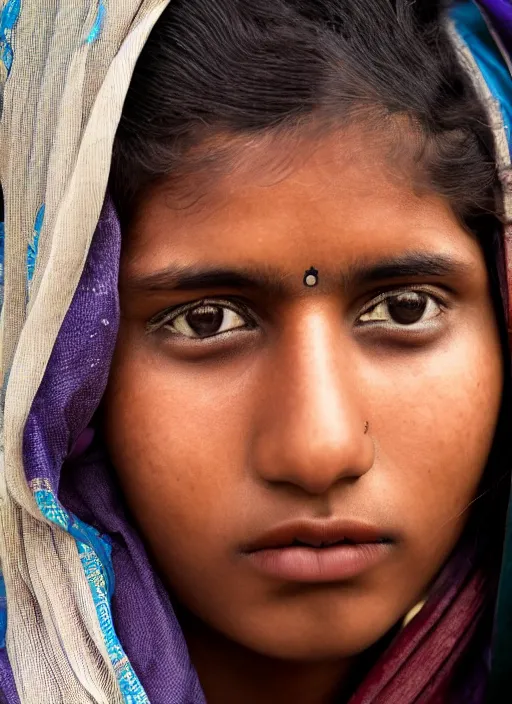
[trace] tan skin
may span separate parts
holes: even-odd
[[[503,376],[500,346],[484,260],[476,240],[460,226],[447,203],[433,193],[416,193],[408,179],[393,178],[382,149],[366,147],[354,136],[341,133],[327,137],[283,176],[277,179],[241,159],[229,174],[212,182],[200,206],[176,208],[165,189],[156,188],[144,198],[125,241],[120,280],[122,323],[105,406],[108,445],[126,497],[164,580],[183,611],[183,630],[209,704],[330,703],[351,672],[358,655],[383,638],[424,595],[460,537],[485,467],[499,413]],[[240,551],[271,527],[296,518],[323,521],[334,517],[370,522],[393,539],[385,559],[355,578],[322,584],[292,584],[260,575]],[[270,272],[280,279],[279,288],[216,284],[179,291],[172,275],[153,276],[175,266]],[[148,331],[148,322],[163,311],[205,299],[223,308],[225,332],[200,340],[189,325],[202,318],[183,315]],[[375,272],[371,280],[361,272],[409,256],[445,257],[445,271]],[[389,299],[406,289],[426,304],[423,318],[411,325],[399,325],[390,316]],[[303,272],[313,265],[319,272],[319,286],[304,288]],[[268,145],[253,145],[253,164]]]

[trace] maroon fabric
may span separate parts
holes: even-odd
[[[449,562],[436,583],[425,606],[406,628],[401,631],[372,669],[348,704],[484,704],[488,675],[488,657],[491,625],[493,584],[481,568],[475,569],[475,558],[467,545],[463,545]]]

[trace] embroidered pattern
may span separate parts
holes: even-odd
[[[49,520],[64,529],[74,537],[83,568],[91,591],[99,623],[110,660],[114,669],[125,704],[149,704],[149,700],[141,684],[126,655],[115,631],[111,608],[111,600],[114,590],[114,572],[111,555],[112,549],[109,539],[71,513],[67,512],[53,493],[50,482],[43,478],[37,478],[30,481],[30,486],[41,513]],[[1,605],[1,584],[0,586],[0,607]],[[0,611],[0,630],[2,615]]]
[[[38,252],[39,240],[44,220],[45,210],[44,203],[39,209],[36,215],[32,240],[29,242],[27,252],[27,273],[28,283],[31,283],[33,276]]]
[[[106,12],[106,8],[103,0],[99,0],[98,8],[97,13],[94,24],[88,36],[86,41],[90,44],[94,43],[98,38],[103,28]]]
[[[52,491],[41,489],[33,492],[34,497],[41,512],[48,520],[62,528],[67,532],[70,524],[69,515],[61,505],[54,497]]]
[[[12,32],[20,14],[21,4],[21,0],[7,0],[0,15],[0,59],[5,69],[6,76],[9,76],[13,61],[13,51],[11,43]]]

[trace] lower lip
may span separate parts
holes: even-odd
[[[299,546],[260,550],[247,554],[254,568],[268,576],[282,580],[307,583],[321,583],[341,581],[356,577],[382,562],[389,554],[391,547],[390,543],[363,543],[351,545],[344,544],[321,548],[314,548]]]

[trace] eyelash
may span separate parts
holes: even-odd
[[[238,331],[253,329],[257,326],[257,319],[250,311],[249,307],[241,301],[211,298],[212,299],[203,299],[163,311],[149,321],[146,328],[148,334],[154,333],[167,327],[179,318],[191,311],[208,306],[230,310],[238,315],[249,320],[248,324],[239,326],[230,330],[203,337],[190,337],[183,335],[187,339],[200,342],[231,334]],[[440,308],[440,315],[446,310],[447,304],[438,294],[427,288],[410,286],[385,291],[375,296],[359,311],[357,319],[372,312],[380,305],[404,293],[416,293],[425,295]],[[418,323],[414,323],[410,325],[401,325],[397,323],[392,325],[377,321],[361,323],[358,327],[378,327],[404,331],[408,328],[417,329]],[[175,332],[171,334],[178,336],[180,332]]]
[[[208,306],[227,309],[237,314],[250,320],[249,325],[237,327],[232,331],[237,330],[253,329],[257,324],[256,318],[250,311],[248,306],[241,301],[237,301],[211,298],[213,299],[203,299],[193,302],[171,309],[167,309],[150,320],[147,325],[147,333],[153,333],[168,326],[180,317],[190,312],[199,308]],[[226,333],[217,333],[217,334],[202,338],[188,338],[200,341],[206,339],[210,339]]]
[[[375,310],[379,305],[399,296],[406,293],[414,293],[424,295],[428,297],[429,301],[433,301],[440,309],[439,314],[444,313],[448,307],[447,301],[443,299],[437,291],[435,293],[430,287],[406,286],[398,289],[394,288],[383,292],[371,299],[367,305],[365,305],[358,315],[359,318]],[[369,322],[360,324],[360,327],[369,326],[392,327],[399,330],[415,328],[419,323],[408,325],[402,325],[397,323],[393,326],[378,322]]]

